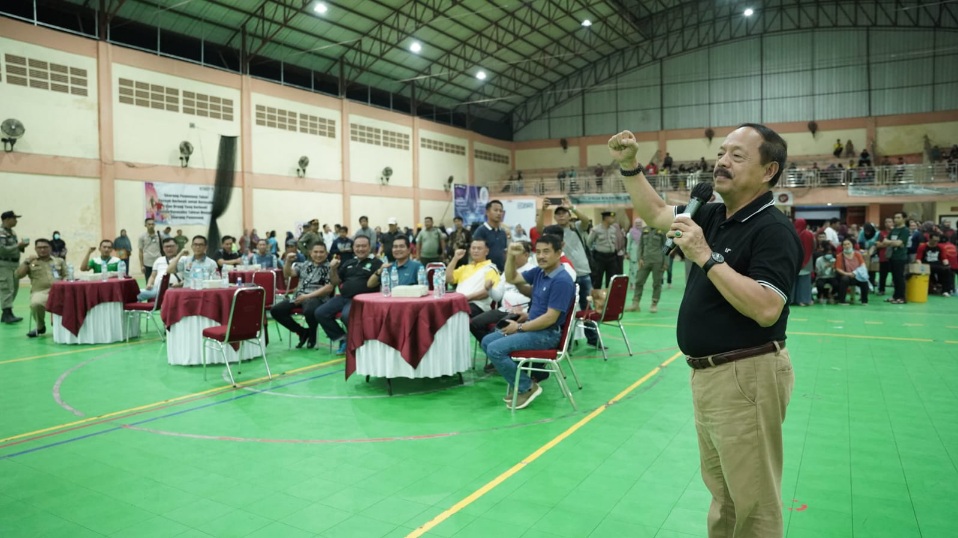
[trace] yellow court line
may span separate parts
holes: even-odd
[[[874,325],[880,325],[884,323],[885,322],[877,321],[864,321],[865,324]]]
[[[946,341],[943,343],[950,344],[958,344],[958,341]]]
[[[431,520],[407,535],[407,538],[418,538],[481,497],[520,471],[592,420],[659,372],[683,353],[678,352],[618,394],[606,403],[594,410],[585,417],[551,440],[518,463]]]
[[[919,327],[924,326],[924,324],[914,323],[903,323],[904,326],[913,327]]]
[[[896,337],[869,335],[861,335],[834,333],[823,333],[797,332],[789,331],[787,335],[818,336],[840,338],[863,339],[899,341],[922,342],[934,342],[934,339],[918,338]]]
[[[226,385],[169,399],[86,418],[72,422],[49,427],[0,439],[0,444],[15,440],[84,424],[95,421],[144,410],[192,398],[214,394],[220,392],[225,392],[234,388],[241,388],[254,385],[270,379],[268,375],[238,383],[235,387],[231,385]],[[345,359],[340,358],[325,362],[294,369],[277,376],[289,376],[313,370],[318,368],[343,362]]]
[[[134,342],[116,344],[94,347],[80,347],[74,350],[47,354],[21,358],[0,361],[0,365],[12,363],[21,362],[43,358],[66,355],[86,352],[107,349],[114,349],[126,346],[130,346],[159,341],[158,337],[151,339]]]

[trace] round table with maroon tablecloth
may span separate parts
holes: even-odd
[[[430,378],[456,374],[470,369],[472,365],[469,325],[469,306],[464,294],[448,293],[438,300],[431,295],[418,298],[385,297],[378,293],[357,295],[351,302],[347,339],[346,379],[353,373],[384,378]]]
[[[234,294],[237,289],[234,285],[228,288],[199,290],[189,289],[168,289],[161,308],[161,317],[167,330],[167,349],[168,363],[172,365],[202,365],[203,339],[202,333],[204,329],[227,324]],[[227,345],[226,354],[230,362],[254,358],[260,355],[259,349],[244,342],[240,345],[239,354]],[[211,351],[206,359],[209,364],[223,363],[222,355]]]
[[[53,337],[55,342],[61,344],[97,344],[117,342],[127,339],[127,325],[124,313],[124,303],[135,302],[140,289],[135,279],[127,278],[114,278],[106,280],[74,281],[70,282],[64,281],[54,282],[49,292],[46,309],[53,315]],[[139,324],[132,324],[129,337],[139,336]]]

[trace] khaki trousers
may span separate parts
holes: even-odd
[[[782,426],[794,383],[794,375],[787,350],[782,349],[777,352],[740,360],[711,368],[691,370],[691,385],[703,481],[713,496],[707,520],[709,538],[781,538],[783,534],[781,483],[783,464]]]
[[[657,304],[660,299],[663,279],[663,266],[661,261],[653,263],[644,263],[642,267],[637,270],[637,275],[633,285],[634,290],[633,303],[640,304],[645,284],[650,274],[652,275],[653,283],[653,291],[652,302]]]
[[[37,329],[45,327],[45,323],[46,305],[49,293],[49,290],[45,290],[41,291],[33,292],[30,297],[30,309],[35,321]]]
[[[0,305],[4,309],[12,308],[15,299],[19,290],[19,283],[15,275],[17,264],[13,262],[0,261]]]

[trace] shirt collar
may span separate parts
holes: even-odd
[[[774,199],[771,191],[767,191],[734,214],[731,218],[740,222],[745,222],[765,209],[774,205]]]
[[[501,229],[499,228],[495,228],[491,227],[491,226],[487,220],[485,223],[484,221],[484,226],[488,229],[492,231],[497,231]]]
[[[561,272],[565,271],[564,266],[563,268],[561,261],[554,270],[546,275],[547,278],[553,278],[558,274]]]

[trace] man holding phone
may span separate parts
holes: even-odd
[[[518,387],[513,387],[517,366],[510,356],[512,351],[534,349],[554,349],[558,345],[566,312],[571,305],[575,295],[575,284],[561,264],[562,248],[562,239],[553,235],[544,235],[536,241],[536,255],[537,267],[522,273],[517,272],[517,257],[525,250],[520,243],[511,244],[506,255],[505,279],[514,285],[520,293],[531,297],[527,320],[521,323],[508,319],[502,328],[485,336],[482,341],[482,347],[496,369],[510,386],[505,401],[511,405],[513,391],[518,391],[515,409],[526,408],[542,391],[538,383],[525,374],[521,374]]]

